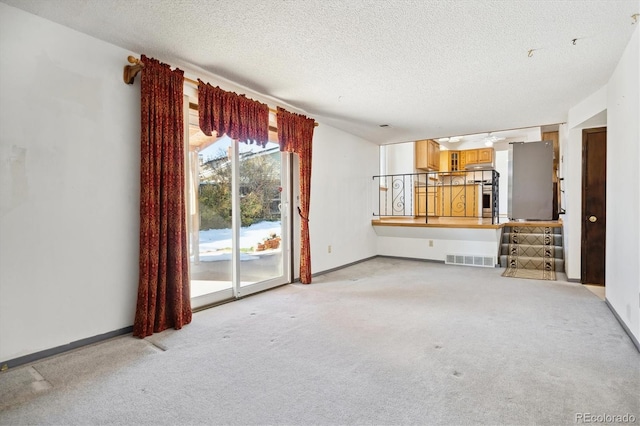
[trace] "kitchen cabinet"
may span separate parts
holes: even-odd
[[[482,194],[480,185],[443,185],[438,187],[436,196],[437,200],[436,211],[436,216],[469,217],[482,217]]]
[[[445,151],[441,151],[440,158],[440,172],[450,172],[465,171],[466,166],[478,164],[493,164],[494,152],[494,148],[482,148],[480,149],[474,149],[454,151],[453,150]]]
[[[440,158],[440,172],[456,172],[465,169],[461,167],[460,156],[460,151],[446,150],[448,151],[441,151]]]
[[[461,162],[461,169],[463,169],[469,164],[477,164],[478,162],[478,150],[476,149],[472,149],[470,150],[464,150],[460,152]]]
[[[417,169],[431,171],[439,171],[440,167],[440,147],[439,142],[429,139],[427,140],[419,140],[415,142],[415,150],[414,154],[415,158],[415,168]]]
[[[431,169],[435,171],[439,171],[440,150],[440,146],[438,142],[429,139],[428,150],[428,164]]]
[[[481,148],[479,149],[478,150],[477,163],[484,164],[489,163],[493,164],[494,156],[494,149],[492,148]]]
[[[466,151],[460,151],[459,154],[459,163],[458,170],[464,171],[466,167],[467,161]]]
[[[493,156],[494,148],[481,148],[479,149],[472,149],[468,150],[460,151],[461,161],[464,165],[464,166],[478,164],[493,164]]]
[[[435,216],[436,214],[437,195],[436,186],[431,185],[426,187],[424,186],[418,187],[414,189],[414,216]]]

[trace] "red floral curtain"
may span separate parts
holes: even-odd
[[[258,143],[264,147],[268,143],[269,109],[267,105],[238,94],[220,89],[198,79],[198,96],[199,126],[205,135],[210,136],[214,130],[219,137],[226,133],[230,138],[247,143]]]
[[[277,113],[277,131],[281,151],[297,153],[299,157],[300,200],[299,213],[301,217],[301,243],[300,266],[300,281],[305,284],[311,283],[311,256],[310,251],[309,228],[308,224],[309,220],[310,193],[312,152],[312,141],[315,124],[314,120],[303,115],[291,113],[278,106]]]
[[[141,165],[139,285],[133,335],[143,338],[171,327],[178,329],[191,322],[190,292],[185,204],[184,174],[183,71],[177,69],[172,72],[168,65],[142,55],[143,69],[141,80]]]

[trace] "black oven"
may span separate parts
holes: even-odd
[[[467,184],[481,185],[482,191],[482,218],[492,218],[493,192],[493,185],[491,179],[484,179],[482,180],[467,180]]]
[[[484,181],[482,184],[482,217],[488,218],[492,217],[493,193],[493,187],[491,181]]]

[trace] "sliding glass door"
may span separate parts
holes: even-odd
[[[269,144],[265,147],[253,147],[252,151],[239,152],[239,198],[241,227],[238,241],[240,253],[239,273],[240,295],[270,287],[274,280],[278,281],[285,273],[285,264],[289,264],[285,248],[288,240],[286,224],[287,200],[285,187],[288,180],[286,171],[282,167],[289,155],[280,152],[278,144]]]
[[[289,168],[288,155],[280,153],[278,144],[270,142],[264,147],[236,142],[225,136],[218,138],[205,136],[199,129],[197,111],[189,110],[189,144],[187,185],[188,189],[188,213],[192,308],[196,308],[243,296],[275,286],[290,282],[288,235],[288,196]]]

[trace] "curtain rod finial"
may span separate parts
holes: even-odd
[[[142,69],[143,68],[141,64],[136,64],[138,65],[126,65],[124,68],[123,75],[123,79],[126,84],[133,84],[134,80],[136,76]]]
[[[128,62],[135,65],[126,65],[124,68],[123,79],[126,84],[133,84],[134,80],[136,76],[142,69],[144,65],[141,61],[133,56],[128,56],[127,58]]]

